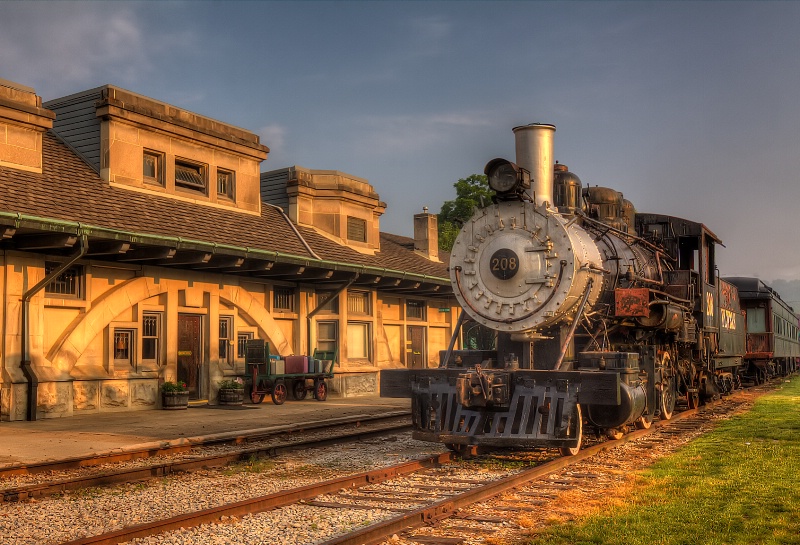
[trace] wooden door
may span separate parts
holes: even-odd
[[[425,340],[425,327],[419,326],[408,326],[408,335],[407,342],[408,346],[407,353],[407,366],[410,368],[423,368],[427,367],[426,359]]]
[[[190,394],[190,399],[199,399],[200,395],[203,359],[202,354],[202,317],[198,315],[192,315],[178,314],[178,347],[177,370],[178,380],[185,382]]]

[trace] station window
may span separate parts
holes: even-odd
[[[285,312],[294,312],[295,306],[295,290],[292,288],[275,286],[273,290],[273,310]]]
[[[349,322],[347,325],[347,354],[349,359],[356,360],[370,360],[370,342],[371,336],[370,334],[371,324],[367,322]]]
[[[347,239],[352,241],[363,242],[367,242],[366,227],[366,221],[362,219],[350,216],[347,216]]]
[[[406,303],[406,315],[407,319],[412,320],[425,320],[425,315],[426,305],[424,301],[416,300],[408,300]]]
[[[143,180],[147,183],[163,186],[164,184],[164,155],[160,153],[148,150],[145,150],[143,154]]]
[[[113,346],[114,360],[115,364],[125,364],[132,365],[133,361],[133,348],[134,330],[130,329],[114,329]]]
[[[160,349],[161,325],[161,315],[158,313],[144,313],[142,319],[142,361],[156,361],[159,359]]]
[[[237,335],[237,359],[243,359],[245,358],[247,343],[248,341],[253,340],[254,336],[252,332],[242,332]]]
[[[347,308],[349,314],[360,315],[371,315],[370,292],[362,291],[348,291],[347,298]]]
[[[332,299],[328,300],[328,298],[334,293],[330,291],[316,291],[317,302],[317,306],[324,301],[326,301],[324,305],[321,305],[320,312],[337,314],[339,311],[339,297],[337,296]]]
[[[200,164],[194,163],[184,160],[176,159],[175,164],[175,185],[178,187],[198,192],[205,194],[207,189],[206,170],[205,166]]]
[[[336,352],[338,344],[338,321],[321,321],[317,323],[317,336],[316,349],[320,351],[331,352]]]
[[[226,316],[220,317],[219,326],[219,356],[220,360],[229,361],[232,351],[231,344],[232,346],[233,317]]]
[[[50,282],[45,288],[45,294],[69,298],[79,299],[83,297],[84,272],[83,267],[79,265],[75,265],[62,272],[59,276]],[[62,264],[53,262],[45,262],[45,275],[49,275]]]
[[[233,200],[235,197],[235,179],[234,172],[218,168],[217,171],[217,195]]]

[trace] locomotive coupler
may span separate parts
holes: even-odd
[[[510,373],[501,371],[486,372],[481,369],[480,365],[476,365],[475,370],[459,375],[456,381],[456,389],[458,402],[465,407],[483,407],[508,408],[510,400]]]

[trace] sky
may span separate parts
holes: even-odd
[[[0,2],[0,78],[31,86],[45,101],[109,83],[256,132],[271,151],[262,171],[298,165],[308,168],[337,170],[368,180],[388,207],[380,222],[382,231],[412,236],[414,215],[426,207],[437,213],[444,201],[455,198],[454,182],[482,170],[495,156],[514,160],[513,127],[534,122],[555,124],[554,155],[586,184],[616,188],[641,211],[675,215],[706,224],[726,245],[717,252],[721,276],[752,276],[800,285],[800,254],[797,250],[800,158],[800,2],[454,2],[169,2]]]

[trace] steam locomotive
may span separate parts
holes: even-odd
[[[476,211],[459,233],[451,253],[450,276],[455,296],[463,309],[453,338],[438,368],[382,371],[381,396],[412,398],[414,438],[441,443],[461,452],[477,447],[554,447],[571,456],[579,452],[585,424],[615,439],[632,426],[647,428],[655,418],[670,419],[680,398],[690,407],[739,387],[745,352],[745,322],[735,286],[717,276],[714,250],[720,239],[704,224],[666,215],[638,213],[619,191],[603,187],[586,187],[566,166],[553,162],[554,125],[536,123],[514,128],[516,162],[494,158],[484,170],[495,196],[492,203]],[[497,332],[493,350],[456,350],[454,346],[465,319]]]

